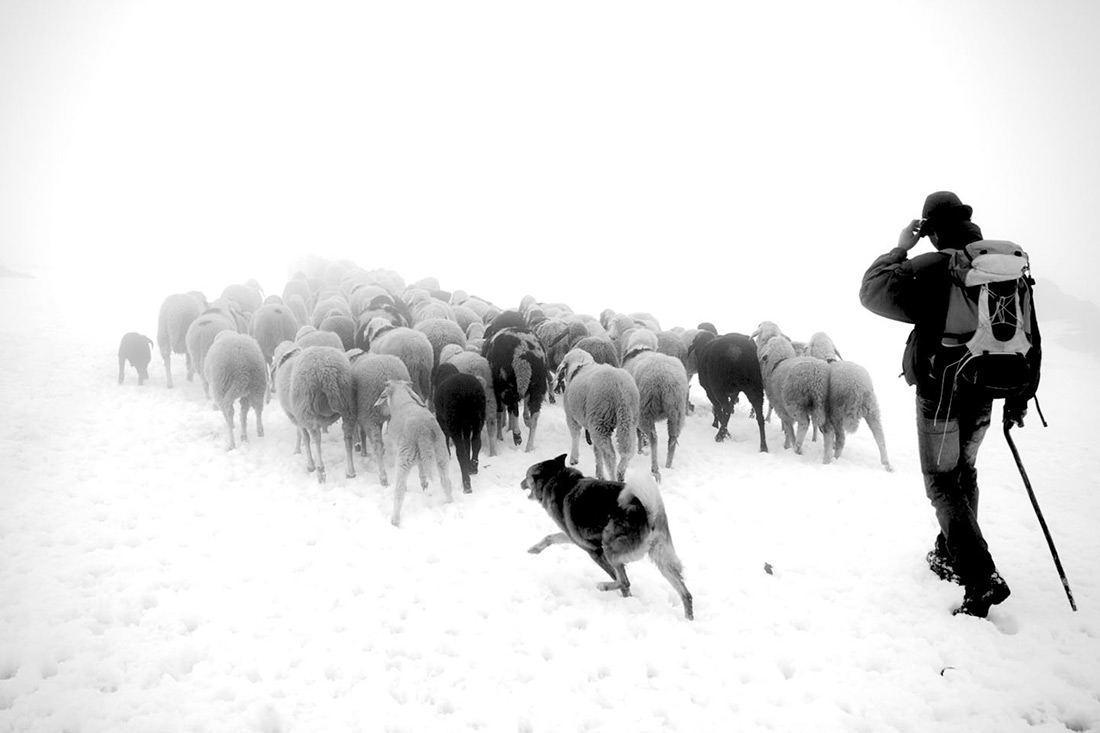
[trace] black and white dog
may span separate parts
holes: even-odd
[[[682,564],[674,549],[663,503],[655,483],[643,481],[636,484],[585,477],[580,471],[566,466],[566,454],[532,465],[520,486],[529,492],[529,498],[540,503],[562,531],[548,536],[528,550],[535,555],[554,544],[572,543],[584,550],[613,580],[598,585],[601,590],[619,590],[624,597],[630,595],[630,584],[625,571],[625,564],[640,559],[647,554],[681,597],[687,619],[693,620],[693,599],[684,582]]]

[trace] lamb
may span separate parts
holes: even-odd
[[[212,397],[225,418],[228,429],[229,442],[226,450],[233,450],[236,446],[233,435],[234,401],[239,399],[241,410],[241,441],[247,441],[247,414],[250,407],[255,412],[257,437],[264,437],[262,415],[268,386],[265,360],[258,341],[249,335],[236,333],[227,329],[217,333],[206,355],[204,367],[205,380],[211,385]]]
[[[305,439],[307,459],[307,472],[317,470],[318,482],[325,483],[326,472],[321,449],[321,430],[341,419],[346,453],[346,478],[355,478],[353,458],[353,435],[356,424],[356,407],[350,360],[342,349],[325,346],[303,347],[283,343],[279,348],[272,370],[280,403],[292,423],[299,430],[295,453],[299,452],[301,441]],[[310,441],[317,447],[317,459],[315,464]]]
[[[865,368],[853,362],[839,360],[830,363],[828,369],[828,394],[825,413],[825,418],[831,429],[825,432],[825,464],[830,462],[831,449],[830,440],[835,441],[835,451],[831,454],[839,460],[844,447],[846,433],[856,432],[861,418],[866,421],[873,435],[879,450],[881,462],[887,472],[892,470],[887,454],[878,403],[869,374]]]
[[[692,349],[697,355],[699,381],[712,405],[714,412],[714,426],[718,428],[715,440],[719,442],[729,437],[728,422],[739,393],[744,393],[753,407],[758,425],[760,442],[760,452],[768,452],[764,428],[763,409],[764,386],[755,344],[749,336],[733,333],[716,337],[708,331],[702,329],[696,336]]]
[[[485,425],[486,415],[486,389],[482,381],[473,375],[461,373],[454,364],[445,363],[436,368],[433,395],[436,419],[445,437],[454,444],[457,460],[459,464],[464,493],[472,493],[470,474],[477,474],[481,444],[481,432]]]
[[[297,319],[291,309],[285,305],[273,304],[262,305],[256,312],[250,324],[250,334],[259,344],[266,363],[270,366],[276,346],[285,340],[293,340],[296,336],[299,328]]]
[[[579,464],[579,443],[581,428],[585,429],[590,436],[595,456],[597,478],[624,481],[626,469],[636,449],[636,433],[639,423],[639,390],[633,378],[625,369],[597,363],[589,353],[580,349],[573,349],[565,356],[558,370],[558,382],[564,386],[563,403],[568,427],[571,435],[570,466]],[[618,450],[618,461],[612,439],[614,434]]]
[[[837,361],[841,358],[831,338],[823,332],[816,332],[811,337],[806,346],[806,355],[829,362]]]
[[[678,440],[686,414],[688,387],[687,374],[682,362],[675,357],[653,351],[643,345],[628,353],[624,358],[623,367],[633,377],[639,392],[639,432],[643,440],[638,443],[648,442],[650,447],[651,471],[656,481],[661,480],[657,444],[656,420],[667,420],[668,444],[665,468],[671,468]]]
[[[399,526],[401,509],[407,486],[407,475],[415,463],[418,467],[422,489],[427,489],[427,467],[432,464],[436,466],[447,502],[452,501],[452,487],[448,473],[447,466],[449,456],[444,435],[435,417],[430,413],[410,382],[402,380],[390,380],[377,400],[375,406],[385,406],[390,416],[387,434],[396,452],[396,481],[394,495],[394,506],[391,521],[394,526]]]
[[[539,413],[548,388],[545,352],[534,334],[524,329],[504,328],[485,341],[482,354],[489,361],[492,377],[492,387],[498,407],[498,425],[502,423],[504,409],[509,413],[509,425],[515,445],[521,445],[522,439],[518,425],[519,407],[523,401],[525,420],[529,427],[525,453],[534,450]]]
[[[431,343],[425,334],[408,327],[393,327],[389,322],[382,319],[374,319],[368,328],[369,351],[373,353],[388,354],[398,357],[407,367],[413,388],[422,399],[426,399],[430,392],[430,381],[434,363],[434,350]]]
[[[186,334],[193,321],[199,317],[206,305],[205,298],[193,293],[181,293],[168,296],[161,305],[158,316],[157,344],[165,366],[167,387],[172,389],[171,353],[185,354],[188,382],[193,379],[195,368],[186,345]]]
[[[122,386],[125,376],[125,365],[127,361],[134,367],[138,375],[138,383],[141,387],[145,380],[149,379],[148,366],[152,358],[152,348],[154,344],[153,340],[146,336],[135,332],[129,332],[123,336],[119,345],[118,356],[119,371],[118,382]]]
[[[372,353],[366,353],[352,359],[352,377],[357,406],[356,417],[359,430],[363,456],[367,455],[369,445],[378,466],[380,485],[388,486],[388,479],[385,467],[385,454],[382,428],[388,417],[383,408],[375,406],[389,380],[409,380],[408,369],[400,359],[393,355]]]
[[[760,362],[765,378],[768,399],[782,423],[784,434],[784,448],[794,447],[795,453],[801,454],[805,436],[811,422],[825,433],[826,459],[828,463],[828,447],[832,445],[831,429],[825,418],[829,386],[829,366],[824,361],[806,356],[796,356],[791,342],[780,335],[766,342],[760,357]],[[757,415],[761,414],[757,406]]]
[[[486,415],[485,426],[488,438],[490,458],[496,456],[496,441],[501,439],[501,426],[498,420],[498,407],[493,390],[488,386],[492,384],[492,372],[487,359],[478,353],[466,351],[449,356],[444,361],[455,366],[460,373],[469,374],[478,378],[485,384]]]
[[[216,336],[221,331],[226,330],[237,331],[235,323],[221,311],[216,309],[209,309],[194,320],[188,328],[185,339],[191,367],[201,376],[205,396],[210,396],[208,379],[204,367],[206,355]]]

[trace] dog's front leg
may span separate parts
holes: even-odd
[[[555,534],[547,535],[544,539],[529,548],[528,552],[532,554],[539,554],[548,547],[555,544],[563,544],[571,542],[570,538],[564,533],[557,533]]]

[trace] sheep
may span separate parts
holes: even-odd
[[[303,437],[306,445],[307,471],[317,471],[318,483],[325,483],[326,472],[321,449],[321,430],[340,419],[343,427],[346,456],[346,478],[355,478],[353,455],[353,434],[356,424],[356,408],[350,361],[346,353],[338,348],[326,346],[309,346],[304,348],[284,342],[277,350],[278,356],[274,358],[272,370],[280,403],[291,422],[297,428],[298,436],[295,452],[299,452]],[[315,463],[310,443],[317,445],[317,458]]]
[[[227,330],[237,331],[233,321],[220,310],[210,309],[205,312],[195,319],[188,328],[185,339],[191,366],[201,377],[205,397],[210,396],[208,379],[204,367],[205,357],[216,336],[220,331]]]
[[[829,365],[824,361],[806,356],[796,356],[791,342],[780,335],[771,339],[766,343],[760,357],[761,368],[763,372],[769,401],[780,418],[784,433],[784,448],[793,447],[796,454],[801,454],[805,436],[811,422],[826,434],[825,445],[832,446],[831,429],[825,418],[829,384]],[[757,416],[761,414],[757,406]],[[797,422],[797,435],[794,429]]]
[[[292,296],[298,296],[307,307],[311,303],[313,296],[313,292],[305,279],[299,279],[295,278],[288,281],[285,285],[282,294],[283,302],[289,305],[291,300]],[[306,322],[303,318],[302,323]]]
[[[152,358],[153,339],[135,332],[129,332],[122,337],[118,351],[118,361],[119,367],[118,384],[123,385],[125,376],[125,365],[127,361],[134,367],[138,375],[138,383],[141,387],[145,380],[149,379],[148,366]]]
[[[351,309],[347,302],[342,296],[336,295],[331,295],[318,301],[314,307],[310,317],[310,324],[316,328],[320,328],[322,322],[331,315],[343,315],[351,318]]]
[[[465,333],[468,343],[471,339],[480,338],[484,338],[486,327],[484,323],[478,322],[473,322],[465,329]]]
[[[728,422],[739,393],[744,393],[753,407],[758,425],[760,442],[760,452],[768,452],[765,433],[762,406],[764,394],[764,387],[755,344],[751,338],[742,334],[732,333],[717,337],[705,330],[700,330],[693,343],[693,349],[697,355],[699,381],[712,405],[714,413],[714,427],[719,428],[714,440],[720,442],[729,437]]]
[[[233,284],[226,287],[220,297],[233,302],[239,312],[253,314],[262,306],[263,296],[262,291],[254,280],[244,284]]]
[[[406,327],[394,327],[388,322],[382,319],[374,319],[368,328],[369,338],[369,349],[370,353],[388,354],[398,357],[407,367],[413,388],[422,399],[426,399],[430,392],[430,380],[434,364],[434,348],[425,333]]]
[[[463,331],[467,332],[472,324],[484,325],[479,315],[472,309],[463,305],[456,305],[452,304],[451,308],[455,320]]]
[[[297,334],[299,326],[293,311],[285,305],[273,304],[267,304],[260,307],[254,315],[250,324],[250,334],[259,344],[267,365],[270,366],[275,348],[281,342],[287,340],[293,340]]]
[[[409,372],[404,363],[395,356],[386,354],[366,353],[352,359],[352,377],[357,406],[356,417],[360,435],[362,455],[367,456],[368,444],[378,465],[380,485],[388,486],[388,479],[385,467],[385,455],[382,428],[388,417],[382,408],[375,406],[388,380],[409,380]]]
[[[558,371],[558,380],[564,387],[563,405],[571,438],[570,466],[579,464],[579,441],[581,429],[585,429],[590,437],[595,457],[597,479],[624,480],[626,469],[636,449],[636,432],[639,422],[639,390],[630,374],[622,368],[596,363],[591,354],[581,349],[573,349],[563,359]],[[618,450],[618,462],[612,438],[614,434]]]
[[[498,420],[498,406],[494,392],[489,386],[493,382],[491,369],[488,360],[479,353],[465,351],[446,358],[444,362],[455,366],[460,373],[469,374],[478,378],[484,383],[485,387],[486,414],[485,427],[488,438],[490,458],[496,456],[496,441],[501,439],[501,426]]]
[[[465,348],[466,344],[466,337],[464,332],[455,321],[444,318],[430,318],[419,321],[413,328],[417,331],[424,334],[432,345],[433,353],[433,360],[432,364],[433,370],[440,362],[440,352],[447,344],[455,344]]]
[[[755,331],[751,335],[755,342],[759,351],[771,338],[784,335],[778,325],[771,321],[765,320],[760,323]]]
[[[206,312],[217,312],[221,314],[233,323],[235,330],[239,333],[248,333],[251,316],[250,312],[242,312],[235,301],[222,297],[210,302]]]
[[[233,435],[234,401],[239,399],[241,410],[241,441],[247,441],[247,414],[250,406],[255,413],[257,437],[264,437],[262,415],[268,386],[265,360],[259,343],[251,336],[224,330],[217,333],[205,357],[204,372],[206,381],[211,385],[212,399],[222,412],[227,424],[229,440],[227,450],[234,450],[236,446]]]
[[[534,450],[539,413],[548,388],[545,353],[536,336],[525,329],[504,328],[485,341],[482,354],[489,361],[492,377],[492,387],[498,407],[498,425],[502,423],[504,409],[509,413],[509,424],[515,445],[521,445],[522,439],[518,426],[519,404],[524,402],[525,421],[530,426],[525,451],[530,452]]]
[[[392,298],[386,289],[379,285],[373,284],[360,284],[352,290],[348,299],[352,317],[358,321],[360,315],[371,307],[371,303],[379,296],[383,296],[392,302]]]
[[[339,335],[333,332],[320,330],[311,325],[306,324],[299,329],[296,334],[294,339],[297,344],[304,348],[311,346],[327,346],[345,351],[343,342]]]
[[[171,354],[185,354],[187,380],[192,381],[195,369],[186,345],[186,334],[193,321],[199,317],[205,306],[205,299],[190,293],[181,293],[168,296],[162,303],[158,315],[157,345],[164,363],[166,375],[166,382],[169,389],[173,388],[171,365]]]
[[[617,367],[622,364],[616,346],[608,336],[589,336],[579,340],[574,344],[574,348],[579,348],[592,355],[597,364],[607,364]]]
[[[421,487],[427,489],[427,467],[432,464],[436,466],[447,502],[452,501],[452,489],[447,466],[449,456],[444,435],[435,417],[430,413],[410,382],[402,380],[390,380],[375,403],[377,407],[385,405],[390,416],[387,434],[396,452],[396,477],[393,512],[391,521],[394,526],[399,526],[401,508],[406,490],[407,476],[413,464],[418,465]]]
[[[445,437],[454,444],[464,492],[472,493],[470,474],[477,474],[481,444],[481,432],[485,425],[486,415],[486,386],[478,377],[460,372],[454,364],[443,363],[436,369],[433,396],[436,418]]]
[[[811,337],[809,341],[806,345],[806,355],[829,362],[837,361],[841,358],[831,338],[823,332],[816,332]]]
[[[653,351],[643,346],[628,353],[624,358],[623,367],[633,377],[639,392],[639,432],[643,440],[638,442],[640,450],[642,442],[648,442],[650,447],[651,471],[656,481],[660,481],[656,420],[666,420],[668,436],[666,468],[671,468],[678,440],[686,414],[688,387],[687,374],[682,362],[678,358]]]
[[[319,331],[335,333],[339,338],[344,350],[349,350],[356,347],[355,339],[356,333],[356,322],[349,316],[338,314],[333,314],[325,318],[318,327]]]
[[[526,321],[522,315],[518,311],[510,310],[495,314],[488,323],[487,327],[483,335],[487,342],[491,341],[493,337],[498,332],[506,328],[514,329],[525,332],[528,331]],[[486,316],[487,318],[491,310]]]
[[[881,462],[887,472],[893,471],[887,455],[879,407],[870,376],[866,369],[854,362],[837,360],[830,363],[828,369],[828,394],[825,413],[825,418],[831,430],[825,432],[825,463],[830,463],[830,454],[839,459],[844,448],[846,433],[856,432],[861,418],[866,421],[873,435],[879,450]],[[830,440],[835,441],[835,452],[830,450]]]

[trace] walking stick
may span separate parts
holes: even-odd
[[[1052,538],[1021,460],[1017,449],[1010,435],[1011,422],[1006,422],[1004,426],[1004,434],[1017,465],[1030,499],[1052,555],[1055,565],[1071,607],[1075,613],[1077,609],[1073,595]]]

